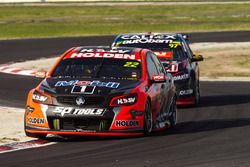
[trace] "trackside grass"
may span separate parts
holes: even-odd
[[[26,38],[45,37],[68,36],[98,35],[123,33],[130,32],[146,32],[150,31],[159,32],[186,32],[209,31],[243,30],[250,30],[250,4],[196,5],[188,5],[131,5],[125,6],[123,5],[109,6],[30,6],[12,5],[14,6],[4,5],[0,6],[0,38]]]

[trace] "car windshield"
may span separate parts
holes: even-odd
[[[135,60],[120,59],[104,58],[68,58],[70,59],[65,59],[60,62],[52,74],[52,77],[58,77],[63,78],[68,77],[73,78],[71,77],[80,78],[100,78],[121,79],[133,80],[140,79],[141,77],[141,64],[139,61]]]
[[[178,61],[184,58],[185,56],[184,54],[183,56],[182,46],[179,45],[173,48],[170,48],[167,44],[159,43],[135,43],[131,44],[119,44],[118,46],[124,47],[128,47],[145,48],[151,50],[154,52],[173,52],[173,59],[174,61]]]

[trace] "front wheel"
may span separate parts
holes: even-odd
[[[144,133],[146,136],[150,135],[150,134],[152,131],[153,124],[152,121],[153,123],[152,118],[152,113],[150,109],[150,105],[149,101],[147,101],[145,106],[144,115]]]

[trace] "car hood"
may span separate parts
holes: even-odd
[[[93,95],[102,95],[117,94],[130,93],[135,87],[139,86],[142,82],[143,81],[137,80],[129,80],[107,79],[102,79],[70,78],[55,78],[51,77],[43,80],[40,87],[40,90],[53,95],[53,94],[58,95],[80,94]]]

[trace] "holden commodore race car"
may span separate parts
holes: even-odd
[[[163,66],[153,52],[146,49],[127,48],[121,49],[111,49],[108,47],[74,47],[65,52],[51,70],[47,74],[43,81],[35,88],[30,91],[28,95],[25,113],[25,131],[27,136],[39,138],[44,138],[47,134],[68,135],[94,135],[113,136],[148,135],[153,131],[162,130],[175,125],[177,121],[176,96],[174,83],[171,74],[166,73]]]
[[[199,72],[198,61],[202,61],[203,57],[200,55],[194,55],[189,47],[189,43],[187,37],[181,34],[168,33],[139,33],[135,34],[121,34],[116,37],[112,45],[112,46],[117,47],[129,47],[146,48],[152,50],[158,57],[164,66],[166,71],[171,72],[176,86],[177,98],[177,105],[197,105],[200,100],[200,93]]]

